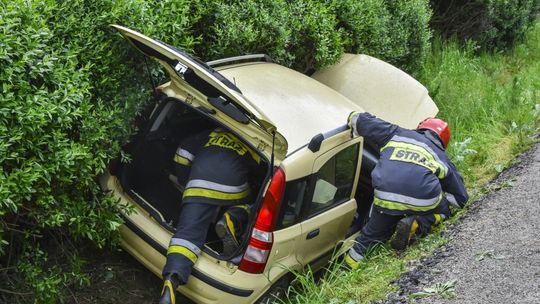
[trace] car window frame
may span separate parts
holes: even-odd
[[[356,159],[352,183],[351,190],[348,197],[344,197],[341,199],[328,205],[321,209],[313,213],[309,213],[309,209],[308,207],[312,202],[317,181],[320,174],[319,171],[313,173],[309,175],[309,179],[306,188],[306,194],[304,195],[304,199],[302,203],[302,209],[300,213],[300,222],[310,219],[319,215],[344,203],[348,201],[354,197],[354,183],[356,179],[356,173],[358,169],[360,159],[361,143],[355,143],[344,148],[336,152],[325,164],[329,161],[333,159],[340,153],[351,147],[356,147]]]
[[[308,175],[303,177],[292,180],[286,182],[285,188],[285,192],[287,191],[287,187],[290,187],[290,184],[295,183],[299,183],[306,182],[306,185],[303,190],[304,192],[303,196],[303,200],[300,202],[302,206],[300,207],[300,211],[298,215],[295,214],[295,218],[290,224],[286,225],[283,223],[286,212],[285,203],[285,194],[282,198],[280,203],[281,207],[279,216],[277,220],[277,230],[281,230],[298,224],[302,222],[302,210],[304,203],[306,200],[306,195],[310,183],[310,179],[311,175]]]

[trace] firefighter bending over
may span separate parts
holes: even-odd
[[[348,122],[354,135],[360,135],[377,146],[380,152],[380,159],[371,174],[374,191],[373,208],[369,220],[356,240],[355,244],[344,258],[346,267],[353,270],[357,269],[366,252],[376,244],[390,239],[395,229],[395,235],[391,242],[392,247],[397,250],[403,250],[415,236],[427,234],[433,226],[448,218],[451,213],[448,203],[461,209],[469,199],[461,177],[454,165],[444,152],[450,141],[450,131],[446,122],[436,118],[428,118],[420,123],[416,130],[408,130],[380,119],[368,113],[353,112],[349,115]]]
[[[164,283],[160,303],[175,303],[175,291],[178,286],[186,283],[193,267],[201,253],[201,249],[204,245],[209,226],[217,215],[221,207],[229,207],[215,226],[217,235],[222,239],[224,255],[232,254],[238,245],[241,229],[247,224],[250,199],[250,188],[248,184],[248,176],[251,169],[260,161],[260,157],[230,132],[218,129],[204,131],[182,141],[177,150],[174,159],[174,164],[177,177],[181,184],[186,181],[182,201],[182,206],[175,234],[171,238],[167,253],[167,260],[163,270]]]

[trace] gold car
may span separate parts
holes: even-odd
[[[316,73],[310,77],[271,62],[265,55],[248,55],[205,63],[193,58],[181,50],[121,26],[113,26],[140,52],[158,61],[170,76],[170,81],[158,87],[161,96],[140,133],[126,149],[133,159],[101,177],[102,187],[113,192],[123,203],[133,206],[133,212],[124,215],[125,223],[121,228],[122,246],[158,277],[165,262],[168,243],[174,231],[180,210],[183,187],[172,174],[171,165],[177,143],[184,137],[208,126],[218,126],[234,133],[255,151],[263,160],[250,179],[251,188],[257,193],[248,227],[240,247],[233,255],[225,256],[219,239],[210,228],[203,252],[195,265],[187,284],[177,290],[195,303],[267,303],[275,296],[281,296],[291,280],[290,270],[316,269],[326,264],[335,247],[344,240],[355,236],[368,214],[373,194],[370,184],[370,172],[377,160],[377,152],[359,137],[352,137],[345,123],[350,111],[368,111],[394,123],[413,129],[423,118],[437,114],[437,108],[422,85],[395,67],[369,56],[348,54],[336,65]]]

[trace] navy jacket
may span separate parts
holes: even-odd
[[[177,150],[174,158],[176,171],[179,181],[187,180],[182,201],[184,203],[200,203],[224,205],[245,204],[250,196],[249,173],[260,160],[260,156],[230,132],[218,128],[213,131],[203,132],[183,140]]]
[[[385,213],[394,215],[421,214],[429,213],[439,205],[446,195],[446,199],[455,206],[463,207],[469,198],[463,183],[463,180],[454,165],[447,156],[439,139],[428,131],[420,131],[405,129],[380,119],[368,113],[363,113],[353,116],[352,120],[353,132],[365,138],[376,145],[380,152],[380,159],[371,174],[374,191],[374,206]]]

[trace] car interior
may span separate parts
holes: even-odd
[[[177,146],[182,139],[187,136],[209,128],[224,127],[206,117],[200,112],[182,103],[177,99],[168,97],[161,101],[151,116],[147,124],[125,150],[130,155],[131,161],[122,164],[119,173],[120,179],[123,189],[168,230],[174,231],[177,224],[177,220],[181,210],[181,203],[184,185],[178,182],[173,169],[173,160]],[[267,172],[268,165],[263,161],[251,174],[250,183],[253,193],[259,193]],[[209,229],[206,246],[218,254],[222,251],[221,244],[213,229]],[[217,221],[226,208],[217,213],[215,221]]]
[[[354,196],[357,203],[357,210],[352,224],[347,233],[347,237],[360,230],[368,221],[374,196],[374,191],[371,182],[371,173],[378,162],[379,154],[378,150],[375,145],[364,139],[361,170],[358,185]]]

